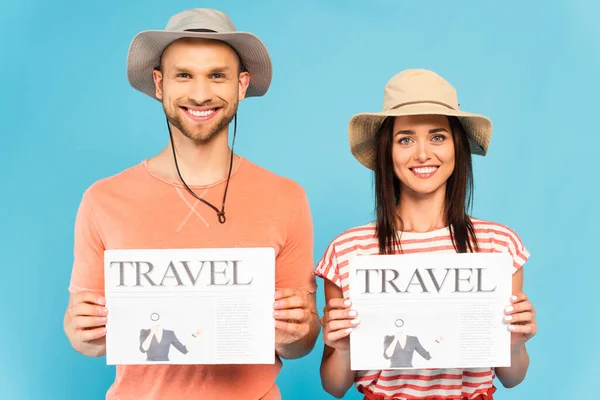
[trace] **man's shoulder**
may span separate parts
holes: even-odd
[[[87,196],[94,196],[92,197],[100,196],[117,192],[124,188],[129,188],[133,185],[140,182],[140,179],[143,175],[143,170],[144,168],[143,163],[138,163],[118,172],[95,181],[86,189],[85,194]]]
[[[264,187],[268,187],[273,192],[282,195],[290,194],[291,197],[299,194],[304,194],[305,190],[300,183],[293,179],[282,175],[255,163],[247,159],[245,159],[252,182],[259,183]]]

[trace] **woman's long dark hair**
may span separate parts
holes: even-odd
[[[472,162],[469,142],[460,121],[455,117],[448,117],[455,149],[455,166],[452,174],[447,181],[444,205],[444,214],[445,224],[449,227],[451,239],[455,248],[458,253],[474,252],[478,250],[478,245],[473,226],[468,213],[471,207],[473,191],[473,179]],[[398,231],[403,229],[403,224],[397,213],[397,206],[400,199],[401,184],[394,172],[394,167],[392,155],[394,117],[387,117],[376,136],[375,182],[376,206],[376,233],[378,240],[380,254],[391,254],[402,251]]]

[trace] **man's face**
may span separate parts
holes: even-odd
[[[162,102],[165,113],[170,123],[185,136],[197,143],[206,143],[219,134],[226,131],[237,110],[238,102],[244,98],[250,79],[248,72],[240,72],[240,61],[234,50],[223,42],[200,39],[182,39],[171,44],[163,53],[160,71],[154,70],[154,78],[156,89],[156,95]]]

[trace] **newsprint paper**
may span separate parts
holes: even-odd
[[[504,309],[509,303],[512,292],[512,259],[507,253],[429,253],[425,254],[357,256],[350,262],[349,291],[353,309],[357,310],[360,324],[350,335],[352,370],[370,370],[428,368],[469,368],[510,366],[510,332],[503,321]]]
[[[106,250],[105,255],[105,290],[108,311],[106,364],[273,364],[275,360],[275,331],[273,313],[275,282],[275,254],[273,248],[227,248],[229,249]]]

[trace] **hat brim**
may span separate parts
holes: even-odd
[[[219,40],[228,44],[237,52],[244,66],[250,75],[250,82],[246,92],[246,97],[254,97],[263,96],[269,88],[272,78],[272,63],[268,51],[260,39],[251,33],[243,32],[216,33],[210,32],[181,32],[159,31],[143,31],[136,35],[130,44],[127,62],[127,77],[131,86],[157,100],[153,76],[153,69],[159,65],[161,56],[166,47],[175,41],[182,38],[197,38]]]
[[[450,109],[440,105],[430,104],[415,104],[387,111],[370,113],[360,113],[353,116],[349,123],[348,137],[352,154],[360,163],[371,170],[375,170],[376,134],[387,117],[418,115],[437,115],[454,116],[458,118],[464,129],[469,141],[471,153],[477,155],[486,156],[492,135],[492,124],[490,119],[481,115]]]

